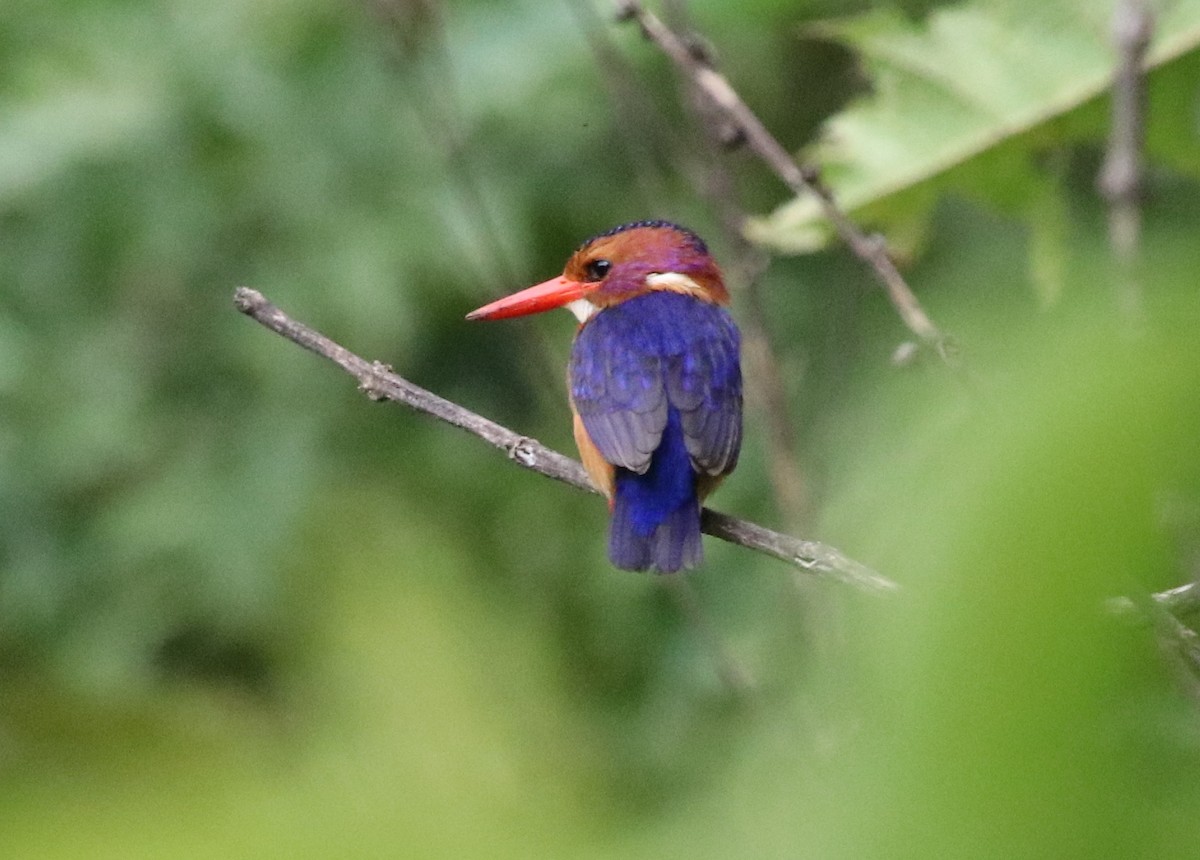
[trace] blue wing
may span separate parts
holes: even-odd
[[[669,292],[651,292],[601,311],[581,329],[574,345],[569,370],[572,401],[593,443],[608,462],[643,475],[650,466],[652,454],[660,447],[670,408],[678,411],[685,445],[694,470],[712,475],[726,474],[736,463],[741,440],[742,386],[739,361],[740,342],[735,324],[724,309],[688,296]]]

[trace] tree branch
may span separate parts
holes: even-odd
[[[597,493],[579,462],[420,387],[393,373],[387,365],[365,360],[320,333],[288,316],[258,291],[241,286],[234,292],[234,303],[238,310],[290,341],[328,359],[359,381],[360,388],[370,399],[400,402],[471,433],[508,454],[509,458],[531,470],[589,492]],[[833,578],[871,592],[891,592],[899,588],[895,583],[824,543],[791,537],[741,519],[705,508],[702,515],[702,530],[711,535],[787,562],[811,574]]]
[[[1146,0],[1116,0],[1111,25],[1111,36],[1118,58],[1112,86],[1110,134],[1103,164],[1096,181],[1097,188],[1108,204],[1109,241],[1117,267],[1116,281],[1118,305],[1129,323],[1137,325],[1141,315],[1142,291],[1138,282],[1137,261],[1142,225],[1142,208],[1144,184],[1145,89],[1144,84],[1144,60],[1154,29],[1153,14]]]
[[[811,193],[816,197],[824,215],[852,252],[872,268],[905,325],[923,342],[931,347],[946,361],[955,357],[952,343],[931,320],[891,259],[883,236],[865,234],[840,207],[815,166],[798,164],[742,99],[726,78],[714,70],[676,34],[637,0],[616,0],[617,20],[635,20],[646,37],[653,42],[676,64],[731,122],[748,147],[797,195]]]
[[[1153,16],[1146,0],[1117,0],[1113,15],[1111,36],[1119,58],[1112,86],[1112,121],[1107,151],[1097,182],[1099,190],[1110,206],[1110,242],[1119,258],[1127,259],[1133,256],[1138,244],[1140,229],[1140,210],[1144,170],[1142,153],[1145,121],[1145,101],[1143,79],[1143,64],[1154,26]]]

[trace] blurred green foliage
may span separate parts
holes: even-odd
[[[232,287],[250,283],[300,318],[415,381],[566,451],[571,444],[561,379],[571,325],[559,318],[468,327],[461,314],[486,299],[548,276],[582,238],[625,219],[667,217],[695,226],[723,256],[733,250],[683,168],[700,158],[666,63],[635,35],[573,3],[278,0],[196,3],[10,1],[0,8],[0,853],[2,857],[1185,857],[1195,846],[1200,732],[1192,673],[1145,627],[1108,617],[1105,599],[1186,582],[1200,546],[1200,298],[1196,294],[1198,94],[1193,76],[1168,68],[1152,77],[1155,143],[1140,260],[1131,268],[1114,262],[1094,186],[1105,122],[1045,127],[967,165],[978,174],[1020,163],[1022,207],[999,181],[919,189],[922,225],[908,273],[931,314],[964,348],[962,373],[928,360],[897,370],[887,359],[906,333],[862,266],[840,249],[776,261],[759,285],[789,392],[814,516],[797,529],[835,544],[903,584],[891,600],[857,595],[830,583],[796,583],[784,567],[715,542],[692,584],[711,625],[757,683],[742,697],[722,685],[704,635],[655,580],[607,568],[602,503],[518,470],[465,435],[358,395],[346,377],[235,314]],[[861,8],[828,0],[691,3],[695,24],[713,40],[723,67],[780,138],[798,147],[864,85],[846,48],[805,37],[803,23]],[[775,525],[759,418],[751,411],[744,463],[713,501],[720,508]],[[759,212],[783,203],[780,187],[744,154],[730,154],[739,193]],[[895,3],[919,31],[939,3]]]
[[[819,141],[806,156],[821,164],[824,176],[843,206],[861,221],[887,225],[894,237],[919,238],[939,191],[969,192],[1028,217],[1035,243],[1062,239],[1047,222],[1057,225],[1043,165],[1045,150],[1073,139],[1104,141],[1110,118],[1099,97],[1109,90],[1113,76],[1114,46],[1104,35],[1114,28],[1114,5],[1083,0],[992,0],[943,6],[916,22],[890,6],[820,24],[810,31],[854,50],[866,67],[872,90],[825,124]],[[1149,74],[1148,99],[1155,104],[1180,92],[1179,76],[1194,80],[1200,51],[1200,1],[1178,0],[1158,8],[1144,58]],[[791,200],[750,226],[755,239],[787,251],[813,250],[834,238],[812,195]],[[1150,157],[1195,178],[1200,167],[1188,130],[1179,126],[1187,111],[1157,109],[1149,113],[1144,136]]]

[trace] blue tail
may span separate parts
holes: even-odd
[[[656,570],[665,574],[695,567],[702,562],[700,506],[696,491],[695,476],[685,444],[679,413],[671,407],[661,441],[644,475],[618,468],[615,478],[615,494],[609,540],[609,558],[616,567],[629,570]]]

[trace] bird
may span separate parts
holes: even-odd
[[[494,320],[527,315],[562,307],[572,311],[579,323],[570,354],[567,377],[574,436],[583,464],[593,483],[609,500],[608,557],[616,568],[670,574],[702,564],[701,503],[736,466],[741,446],[743,402],[739,331],[727,308],[730,298],[720,270],[704,241],[691,230],[666,220],[642,220],[616,226],[585,241],[570,256],[561,275],[478,308],[467,315],[467,320]]]

